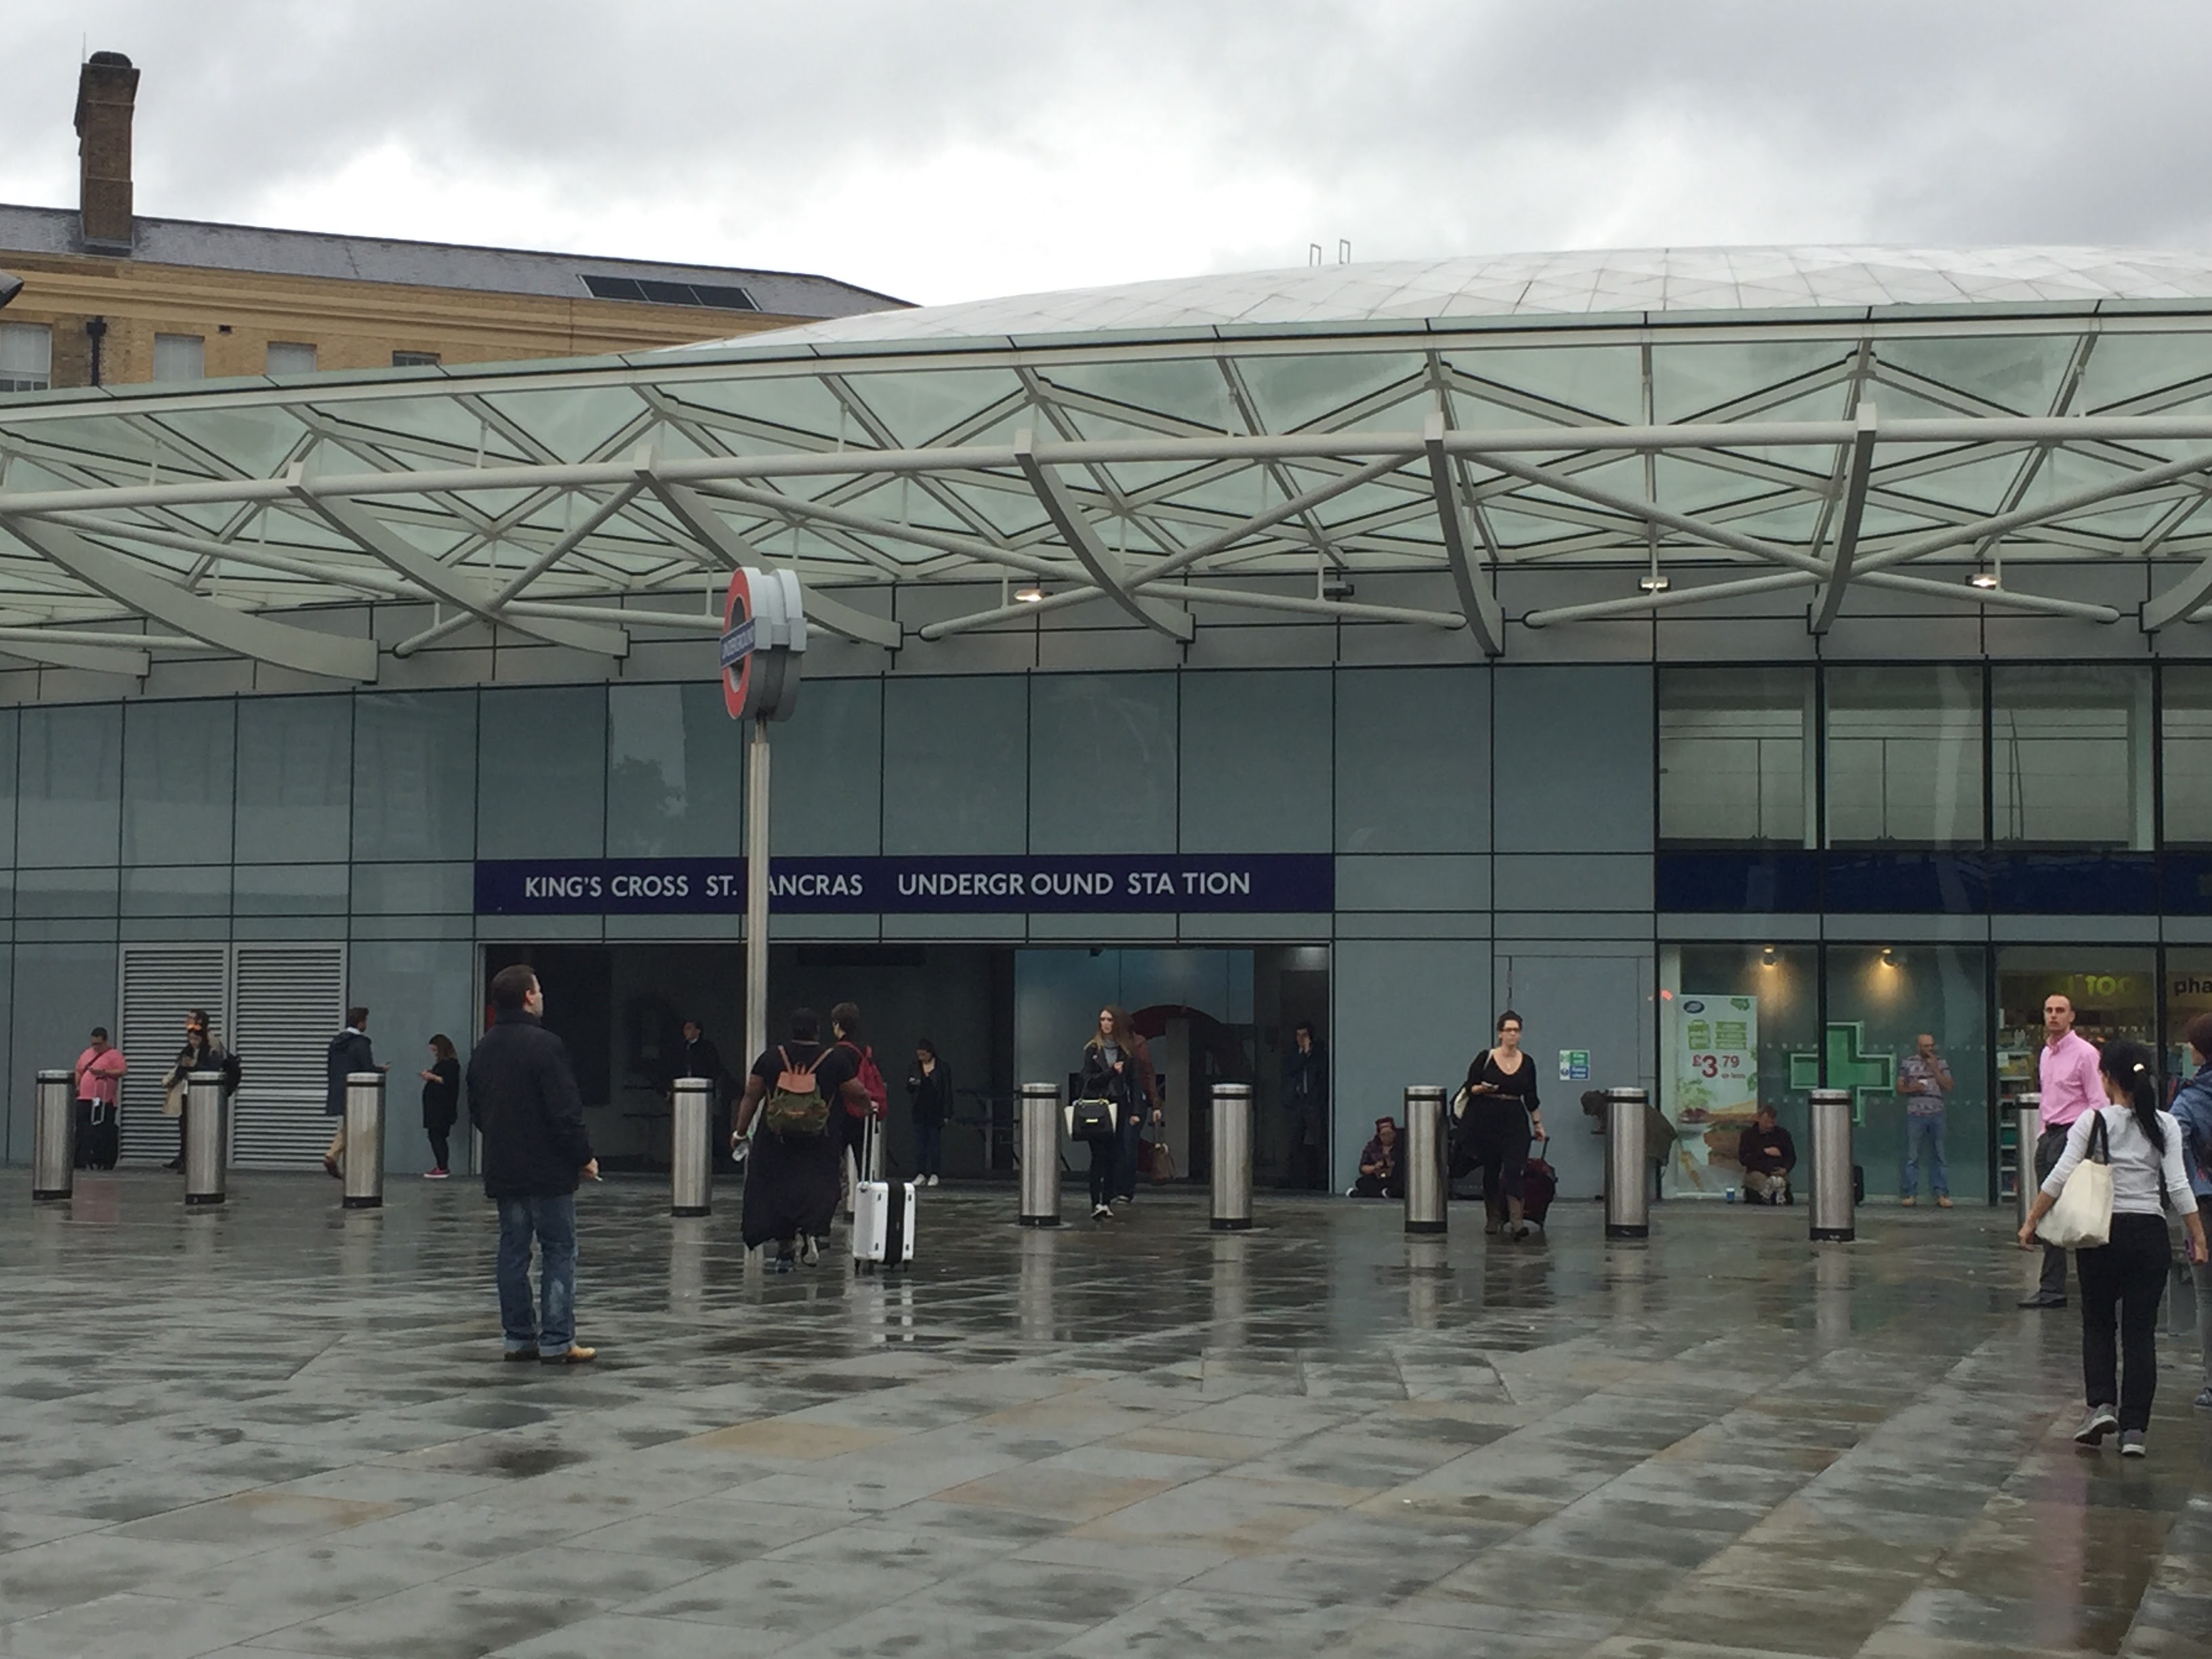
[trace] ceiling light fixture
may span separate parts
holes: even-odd
[[[1014,597],[1018,601],[1026,604],[1034,604],[1041,602],[1046,597],[1040,585],[1030,583],[1016,591]]]
[[[1655,574],[1644,576],[1639,580],[1638,586],[1643,592],[1648,593],[1660,593],[1668,591],[1671,585],[1668,577]]]
[[[1775,946],[1769,945],[1763,948],[1761,963],[1762,967],[1771,968],[1777,966],[1778,962],[1778,951]]]
[[[2000,586],[1999,578],[1994,574],[1986,570],[1978,570],[1968,578],[1968,584],[1975,588],[1986,591],[1996,589]]]
[[[1880,953],[1880,963],[1884,968],[1894,969],[1899,964],[1893,948],[1885,946]]]

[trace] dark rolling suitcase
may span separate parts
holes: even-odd
[[[1557,1195],[1559,1184],[1555,1170],[1541,1155],[1539,1150],[1533,1150],[1524,1166],[1523,1184],[1523,1218],[1528,1224],[1543,1226],[1547,1212]],[[1547,1143],[1540,1140],[1534,1144],[1537,1149],[1541,1149]]]
[[[96,1170],[112,1170],[119,1160],[119,1109],[116,1104],[95,1103],[91,1105],[85,1125],[82,1156],[84,1168]]]

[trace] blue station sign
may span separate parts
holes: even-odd
[[[771,861],[769,884],[770,910],[787,914],[1006,913],[1326,913],[1334,909],[1334,860],[1329,854],[1054,855],[779,858]],[[746,866],[741,858],[683,859],[483,860],[475,866],[475,910],[479,915],[744,914]]]

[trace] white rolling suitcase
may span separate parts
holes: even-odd
[[[917,1207],[915,1182],[894,1178],[862,1180],[855,1182],[850,1248],[857,1267],[865,1273],[878,1266],[898,1267],[913,1262]],[[863,1169],[877,1165],[878,1141],[876,1126],[871,1121],[863,1145]]]

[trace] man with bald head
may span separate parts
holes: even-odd
[[[1946,1098],[1955,1085],[1948,1064],[1938,1053],[1933,1034],[1919,1034],[1914,1052],[1900,1060],[1898,1069],[1897,1089],[1905,1106],[1905,1141],[1900,1186],[1902,1205],[1917,1205],[1919,1169],[1924,1157],[1929,1164],[1929,1185],[1938,1207],[1952,1207],[1944,1147]]]
[[[2040,1132],[2034,1151],[2034,1171],[2039,1182],[2049,1176],[2064,1150],[2069,1128],[2084,1112],[2100,1109],[2105,1103],[2097,1047],[2074,1031],[2075,1011],[2068,995],[2053,992],[2045,1001],[2045,1043],[2039,1053]],[[2067,1255],[2064,1249],[2046,1244],[2039,1289],[2018,1304],[2024,1308],[2063,1308],[2066,1304]]]

